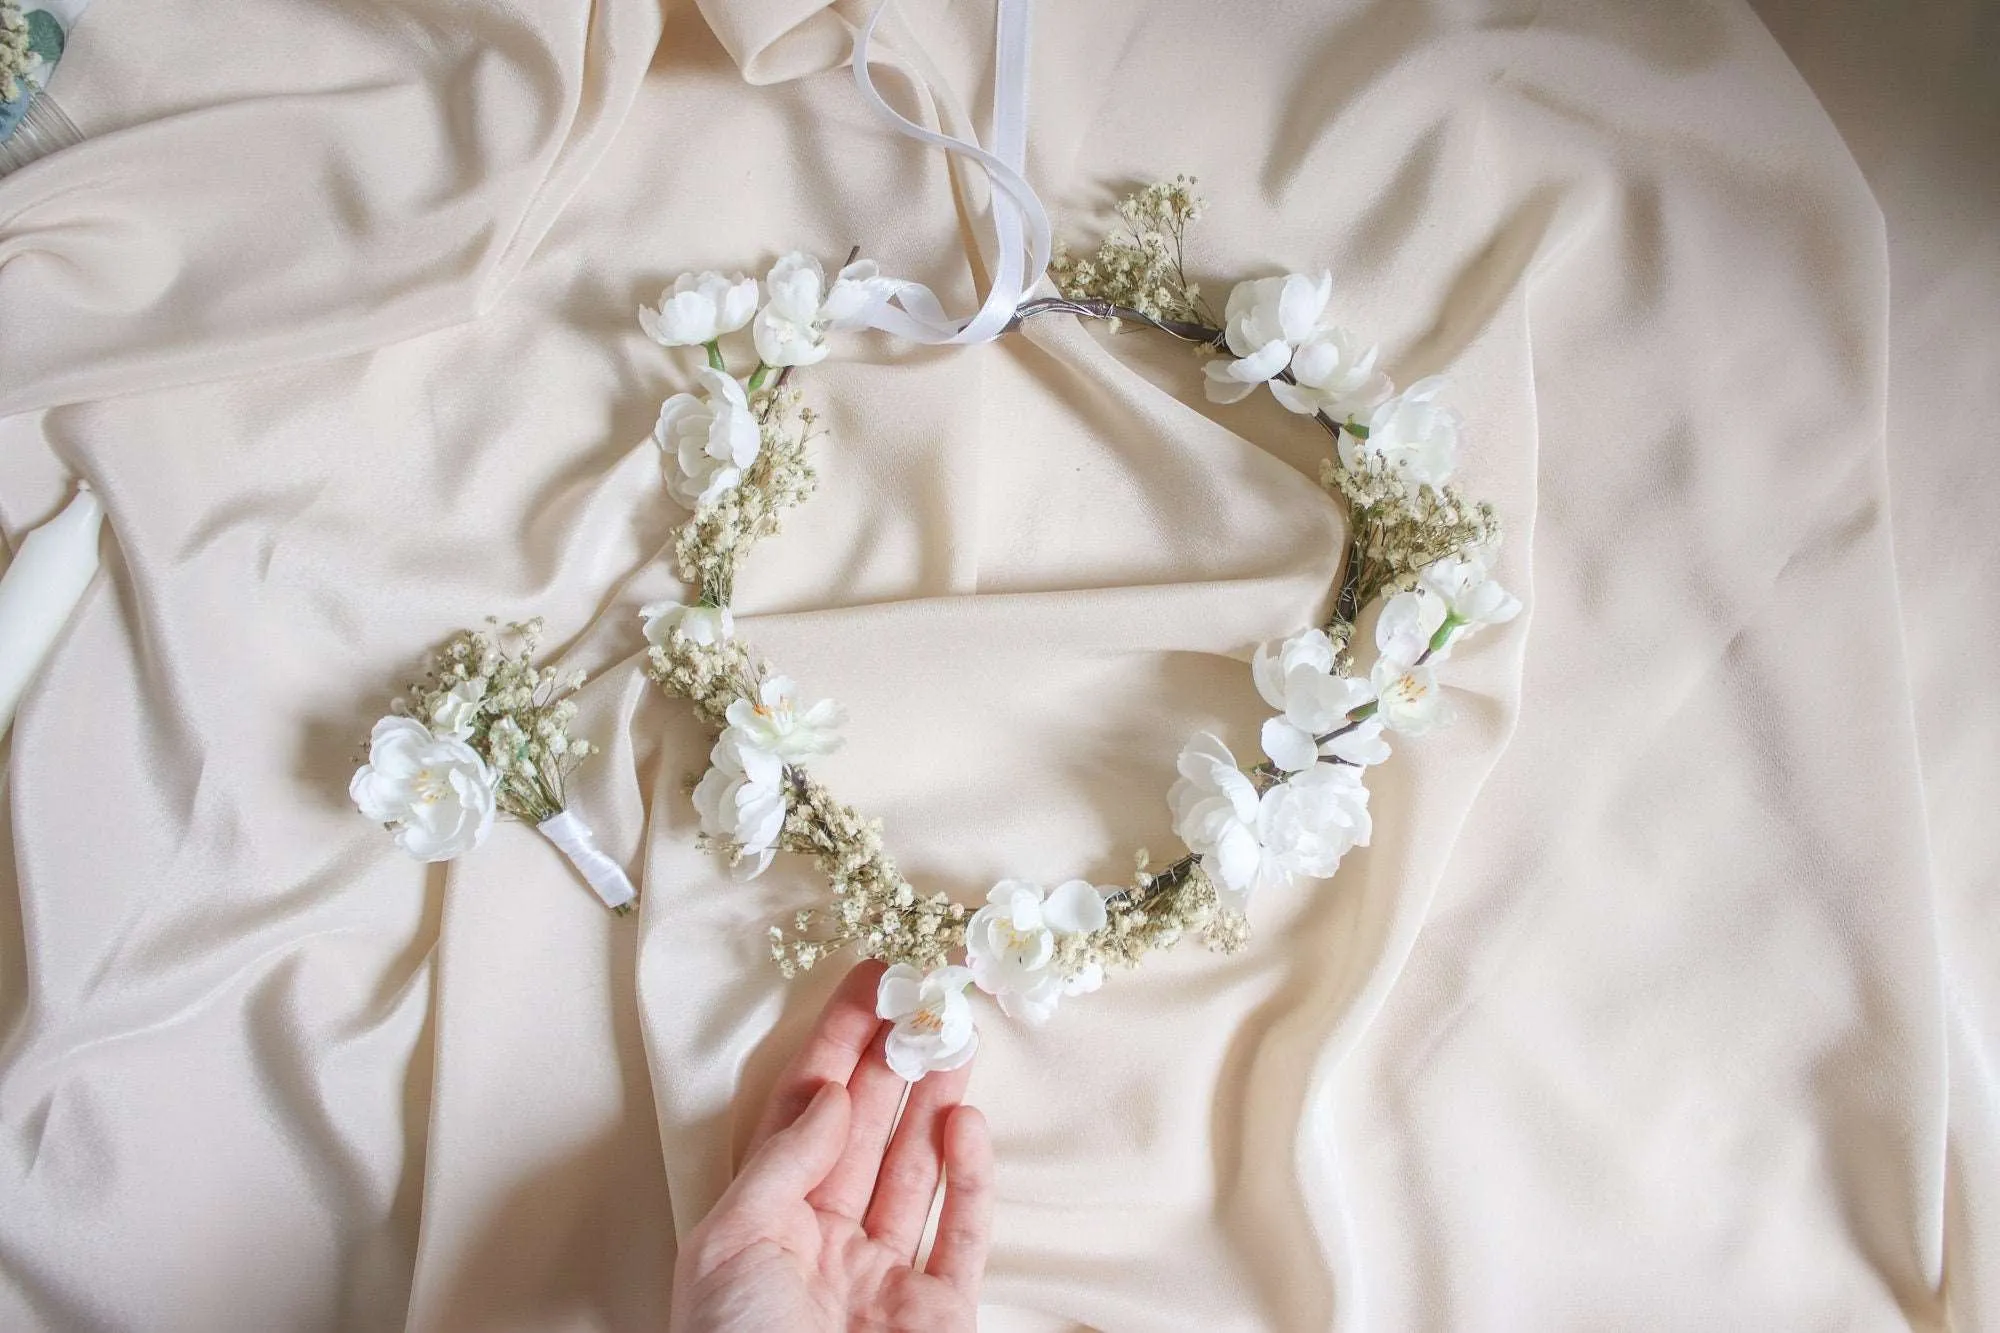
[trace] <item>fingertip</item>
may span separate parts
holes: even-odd
[[[801,1122],[809,1118],[817,1123],[831,1117],[845,1118],[849,1110],[849,1095],[845,1084],[831,1080],[822,1082],[801,1118]]]
[[[952,1109],[944,1127],[945,1196],[928,1270],[954,1285],[970,1299],[977,1299],[989,1249],[995,1198],[992,1156],[985,1118],[976,1108],[961,1105]]]
[[[776,1133],[795,1123],[806,1111],[822,1082],[847,1083],[882,1027],[875,1010],[881,964],[865,962],[850,970],[836,986],[802,1045],[780,1073],[748,1143],[752,1153]]]
[[[969,1168],[984,1174],[991,1164],[991,1145],[987,1122],[982,1112],[975,1106],[960,1104],[952,1109],[946,1124],[946,1155],[948,1168]]]
[[[845,1140],[849,1113],[849,1096],[844,1085],[836,1081],[826,1081],[821,1084],[804,1110],[791,1125],[772,1137],[773,1142],[783,1140],[794,1145],[794,1150],[803,1150],[816,1159],[829,1150],[836,1153]]]
[[[766,1207],[800,1199],[823,1180],[839,1158],[847,1136],[848,1099],[845,1087],[837,1082],[823,1082],[794,1123],[772,1135],[750,1154],[717,1211],[726,1206]]]
[[[853,966],[836,985],[834,995],[828,1007],[837,1002],[865,1007],[872,1015],[875,1010],[881,979],[887,970],[887,964],[878,959],[864,959]]]

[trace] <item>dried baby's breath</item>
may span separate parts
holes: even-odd
[[[1498,518],[1490,504],[1468,502],[1455,485],[1410,487],[1398,471],[1377,456],[1361,451],[1350,468],[1335,457],[1321,462],[1321,484],[1347,504],[1352,535],[1345,579],[1336,618],[1351,635],[1353,617],[1376,598],[1411,588],[1422,569],[1445,557],[1472,550],[1489,550],[1497,546],[1502,534]]]
[[[35,63],[29,23],[16,0],[0,0],[0,102],[11,102],[19,99],[24,90],[24,75]]]
[[[1188,278],[1185,266],[1185,230],[1202,215],[1202,202],[1194,192],[1195,178],[1177,175],[1172,181],[1158,182],[1120,200],[1115,210],[1123,230],[1104,237],[1093,256],[1079,259],[1058,240],[1048,274],[1062,294],[1073,299],[1106,301],[1155,320],[1213,323],[1214,318],[1201,298],[1200,287]]]
[[[566,778],[597,747],[568,733],[578,709],[572,696],[585,682],[587,673],[537,666],[533,661],[544,623],[539,618],[483,630],[464,630],[437,651],[424,680],[411,685],[409,698],[397,701],[397,711],[462,738],[485,760],[495,775],[498,808],[528,823],[539,824],[566,808]]]
[[[1120,228],[1085,258],[1059,247],[1048,273],[1061,294],[1020,303],[1009,328],[1047,312],[1147,325],[1216,355],[1205,370],[1210,401],[1237,403],[1265,384],[1283,407],[1317,421],[1335,444],[1321,481],[1348,516],[1351,538],[1329,623],[1283,643],[1285,687],[1268,681],[1265,652],[1255,668],[1264,696],[1299,690],[1300,716],[1286,702],[1262,735],[1269,761],[1244,766],[1217,736],[1198,734],[1183,750],[1172,806],[1187,853],[1158,871],[1140,850],[1129,885],[1109,892],[1075,880],[1055,888],[1003,880],[977,912],[910,884],[884,849],[882,825],[837,801],[799,759],[831,750],[834,705],[797,703],[793,687],[735,639],[731,617],[671,607],[679,618],[650,656],[649,674],[721,733],[695,795],[707,837],[736,864],[758,873],[778,850],[811,857],[830,885],[830,900],[769,928],[768,952],[787,977],[840,952],[918,968],[931,1008],[894,1018],[908,1059],[946,1070],[970,1048],[922,1054],[970,976],[1012,1015],[1040,1022],[1064,996],[1093,990],[1107,968],[1127,968],[1192,936],[1223,954],[1245,949],[1251,936],[1242,901],[1257,885],[1326,878],[1370,829],[1362,769],[1388,758],[1387,732],[1415,737],[1441,717],[1433,655],[1465,633],[1512,618],[1520,603],[1486,580],[1486,564],[1501,535],[1495,512],[1450,485],[1460,423],[1435,376],[1398,391],[1377,365],[1378,350],[1342,328],[1331,275],[1286,274],[1238,285],[1223,329],[1186,272],[1187,230],[1202,214],[1192,178],[1180,177],[1131,193],[1115,206]],[[739,560],[814,483],[805,455],[815,420],[782,378],[766,390],[762,365],[747,384],[760,424],[758,456],[711,438],[701,474],[727,482],[678,533],[675,555],[704,608],[728,608]],[[1387,596],[1373,671],[1354,672],[1353,640],[1362,609]],[[911,1003],[908,977],[893,978],[894,1003]],[[970,971],[938,973],[962,951]],[[746,459],[739,482],[728,461]],[[1225,361],[1224,349],[1255,349]]]
[[[728,606],[738,563],[758,541],[779,531],[782,513],[809,497],[817,481],[806,450],[815,432],[817,416],[803,404],[797,389],[781,387],[762,392],[756,402],[761,440],[757,457],[739,483],[700,508],[676,533],[675,552],[682,579],[700,590],[705,605]]]

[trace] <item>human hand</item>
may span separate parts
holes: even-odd
[[[989,1240],[992,1199],[992,1157],[983,1116],[961,1102],[971,1066],[906,1083],[887,1066],[882,1047],[890,1025],[876,1018],[874,1005],[882,964],[865,962],[842,980],[800,1053],[786,1067],[750,1141],[747,1158],[730,1188],[682,1244],[676,1268],[671,1321],[673,1333],[790,1333],[794,1330],[972,1330]],[[948,1184],[927,1269],[917,1270],[914,1259],[942,1173]],[[900,1121],[895,1117],[906,1087],[910,1093]]]

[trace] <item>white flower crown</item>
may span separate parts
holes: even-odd
[[[1490,507],[1466,502],[1450,483],[1461,427],[1434,377],[1397,392],[1377,367],[1380,353],[1331,321],[1332,278],[1290,275],[1239,282],[1218,325],[1183,268],[1184,230],[1200,213],[1189,179],[1177,178],[1122,201],[1124,230],[1084,260],[1058,251],[1049,273],[1062,295],[1022,303],[1008,327],[1049,312],[1136,323],[1184,340],[1204,354],[1208,398],[1234,404],[1265,384],[1287,410],[1316,419],[1335,440],[1320,479],[1347,516],[1350,538],[1328,623],[1255,651],[1251,680],[1274,713],[1260,729],[1264,760],[1246,768],[1219,737],[1199,732],[1182,748],[1168,802],[1186,853],[1156,872],[1141,851],[1129,886],[1001,881],[974,912],[941,893],[919,894],[884,851],[880,826],[835,800],[805,763],[838,747],[844,712],[830,700],[804,704],[796,687],[739,639],[729,607],[738,564],[814,486],[806,451],[817,421],[788,379],[831,353],[830,334],[865,326],[906,287],[851,257],[830,283],[817,259],[789,253],[762,280],[710,272],[680,277],[638,321],[663,347],[703,346],[699,393],[668,397],[654,429],[672,494],[693,511],[675,534],[676,563],[698,600],[642,607],[650,676],[720,731],[693,795],[704,841],[723,850],[738,878],[760,875],[780,850],[814,858],[835,900],[770,930],[772,956],[787,977],[844,948],[890,963],[877,996],[893,1068],[910,1080],[969,1061],[978,1037],[966,989],[976,985],[1011,1017],[1039,1025],[1069,996],[1097,990],[1109,967],[1129,967],[1193,931],[1224,952],[1243,947],[1253,892],[1332,876],[1347,851],[1371,838],[1365,769],[1389,758],[1388,735],[1419,736],[1448,718],[1435,670],[1468,634],[1515,617],[1520,604],[1486,575],[1500,532]],[[445,645],[428,676],[378,724],[350,791],[360,811],[390,828],[403,850],[425,861],[450,860],[479,846],[500,811],[532,824],[567,856],[609,907],[629,912],[636,891],[567,805],[566,777],[595,747],[568,734],[582,677],[533,664],[539,621],[498,633],[468,631]],[[743,381],[729,374],[720,340],[749,326],[759,361]],[[1359,674],[1352,641],[1362,613],[1380,599],[1373,662]]]
[[[1104,890],[1078,879],[1054,887],[1007,879],[972,913],[942,893],[918,893],[884,851],[880,826],[833,799],[805,763],[838,747],[843,714],[830,700],[812,703],[737,636],[729,607],[738,564],[814,486],[806,451],[816,423],[789,378],[830,354],[830,334],[862,326],[904,286],[854,258],[829,282],[818,260],[795,252],[777,261],[763,281],[709,272],[681,277],[639,321],[663,347],[705,347],[700,394],[675,394],[663,404],[655,432],[672,493],[694,512],[676,533],[676,562],[697,600],[643,607],[651,676],[720,732],[693,796],[705,842],[722,849],[739,878],[759,875],[780,851],[812,857],[829,880],[834,901],[770,931],[772,956],[787,977],[842,949],[891,963],[877,996],[893,1068],[910,1080],[969,1061],[978,1040],[967,987],[990,993],[1009,1017],[1043,1023],[1064,997],[1096,990],[1109,967],[1128,967],[1194,931],[1225,952],[1247,941],[1246,906],[1257,889],[1331,877],[1345,853],[1371,837],[1365,770],[1389,757],[1388,735],[1418,736],[1448,718],[1436,669],[1470,633],[1513,618],[1520,604],[1486,575],[1501,533],[1490,507],[1466,502],[1450,483],[1461,426],[1434,377],[1397,392],[1377,367],[1379,352],[1333,322],[1331,275],[1266,277],[1237,284],[1217,322],[1183,269],[1184,230],[1200,213],[1190,179],[1178,178],[1125,199],[1117,209],[1126,229],[1083,260],[1058,251],[1049,273],[1063,295],[1024,302],[1009,327],[1048,312],[1136,323],[1184,340],[1205,354],[1208,398],[1233,404],[1266,384],[1284,408],[1319,421],[1335,442],[1320,479],[1347,516],[1350,541],[1328,622],[1255,652],[1252,683],[1275,714],[1261,728],[1264,761],[1245,767],[1219,737],[1199,732],[1183,747],[1168,800],[1185,854],[1154,872],[1141,852],[1132,884]],[[749,325],[759,362],[744,381],[729,375],[719,340]],[[1351,641],[1363,612],[1380,599],[1373,661],[1360,672]]]

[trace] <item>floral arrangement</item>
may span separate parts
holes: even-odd
[[[566,779],[597,747],[568,733],[577,711],[573,695],[587,679],[582,671],[565,674],[533,662],[544,625],[539,619],[486,631],[464,630],[437,652],[426,675],[373,726],[368,756],[350,782],[350,795],[363,815],[388,827],[400,849],[425,862],[451,861],[482,844],[500,811],[534,826],[567,856],[607,905],[622,914],[630,912],[636,893],[624,870],[597,848],[590,828],[567,808]]]
[[[35,57],[30,40],[29,26],[16,0],[0,0],[0,102],[12,102],[20,96],[22,89],[22,78],[28,71]]]
[[[61,55],[65,42],[64,25],[45,9],[24,9],[19,0],[0,0],[0,105],[24,102],[46,82],[53,64]]]
[[[1335,320],[1332,277],[1288,274],[1237,283],[1218,322],[1184,269],[1185,233],[1201,212],[1191,179],[1178,178],[1135,194],[1117,207],[1123,229],[1083,260],[1059,251],[1049,272],[1061,295],[1024,302],[1008,327],[1051,312],[1137,325],[1183,340],[1203,356],[1207,397],[1236,404],[1265,386],[1286,410],[1314,419],[1332,438],[1321,481],[1348,521],[1349,543],[1327,621],[1254,652],[1250,682],[1272,711],[1258,738],[1264,759],[1246,765],[1219,736],[1199,732],[1184,745],[1167,799],[1185,854],[1155,870],[1141,851],[1130,884],[1000,882],[976,910],[910,884],[884,849],[881,826],[838,801],[810,772],[809,761],[838,747],[843,714],[831,701],[811,701],[738,636],[729,607],[738,564],[814,486],[807,453],[817,425],[790,378],[830,354],[834,334],[861,327],[904,286],[851,256],[830,282],[816,258],[785,255],[762,280],[710,272],[680,277],[638,321],[662,347],[704,349],[696,392],[666,400],[655,431],[670,491],[693,512],[677,531],[675,558],[695,600],[643,607],[650,676],[718,731],[707,771],[692,789],[702,835],[743,879],[762,873],[780,852],[809,857],[828,880],[832,901],[771,929],[770,954],[788,977],[840,951],[888,961],[877,1010],[892,1023],[889,1063],[910,1081],[970,1060],[978,1037],[968,990],[990,994],[1007,1016],[1044,1023],[1064,998],[1096,991],[1108,974],[1193,935],[1226,952],[1248,941],[1247,908],[1256,891],[1331,877],[1347,852],[1371,838],[1366,770],[1390,757],[1390,737],[1418,737],[1449,717],[1437,672],[1469,634],[1513,618],[1520,604],[1487,575],[1501,532],[1491,507],[1467,501],[1451,483],[1462,426],[1435,377],[1397,391],[1379,367],[1380,353]],[[732,376],[722,344],[748,326],[756,360],[748,376]],[[1378,605],[1370,661],[1355,646],[1364,613]]]

